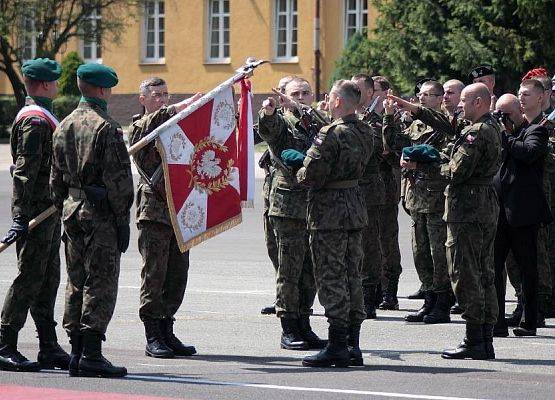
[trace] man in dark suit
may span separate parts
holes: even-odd
[[[552,222],[552,218],[542,184],[545,158],[548,152],[548,130],[539,124],[542,118],[543,87],[535,80],[524,80],[521,84],[518,98],[509,94],[503,95],[496,104],[496,109],[502,116],[506,131],[502,133],[502,166],[493,180],[500,204],[500,211],[494,247],[495,279],[499,308],[498,322],[495,328],[495,336],[509,336],[504,316],[505,308],[505,280],[504,273],[505,263],[509,250],[514,254],[522,280],[525,313],[525,317],[520,326],[513,330],[515,336],[531,336],[536,334],[537,322],[537,292],[538,282],[537,259],[537,240],[539,225]]]

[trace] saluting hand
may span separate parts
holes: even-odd
[[[277,103],[276,99],[272,97],[268,97],[267,99],[263,101],[262,105],[265,115],[272,115],[274,114],[277,107]]]
[[[398,107],[408,111],[413,112],[413,113],[418,111],[419,106],[394,95],[388,91],[387,98],[387,99],[392,101],[394,105]]]

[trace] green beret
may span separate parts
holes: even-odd
[[[79,66],[77,70],[77,76],[82,80],[96,87],[109,88],[116,86],[118,82],[118,78],[116,73],[114,69],[105,65],[94,63],[87,63]]]
[[[432,146],[428,144],[422,144],[403,148],[402,152],[402,156],[404,160],[409,161],[413,161],[421,163],[426,163],[439,162],[441,159],[440,155],[437,149]]]
[[[58,80],[61,76],[62,68],[56,61],[46,58],[38,58],[31,60],[25,61],[22,66],[22,71],[23,75],[35,80],[39,81],[50,82]]]

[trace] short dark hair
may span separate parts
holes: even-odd
[[[552,82],[551,78],[550,78],[547,76],[538,76],[531,78],[531,79],[539,81],[543,86],[544,88],[544,90],[551,90],[553,85]]]
[[[539,80],[535,79],[526,79],[521,82],[520,86],[523,87],[528,87],[533,88],[543,93],[545,91],[545,87],[544,86]]]
[[[383,92],[392,88],[392,86],[388,79],[386,77],[382,76],[374,76],[373,79],[374,83],[378,83],[379,85]]]
[[[368,75],[363,73],[359,73],[359,74],[354,75],[351,80],[362,80],[364,83],[367,89],[372,89],[373,91],[374,85],[374,81],[371,76]]]
[[[147,89],[151,87],[155,87],[163,85],[166,85],[166,81],[164,79],[157,77],[152,77],[145,80],[140,84],[139,89],[140,94],[146,95],[147,93]]]
[[[349,106],[355,107],[359,104],[361,96],[361,91],[357,84],[349,80],[339,80],[334,82],[332,89],[336,91],[339,96],[344,99]]]
[[[437,94],[441,94],[442,95],[444,94],[444,90],[443,85],[439,82],[434,80],[430,80],[423,83],[422,86],[431,86],[433,91],[437,91]]]

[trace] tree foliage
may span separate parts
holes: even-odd
[[[555,15],[555,1],[515,0],[371,0],[378,12],[376,27],[369,37],[353,38],[336,64],[335,78],[348,77],[362,69],[388,76],[401,91],[411,91],[417,78],[430,77],[442,80],[457,78],[467,82],[467,76],[472,67],[485,63],[493,65],[496,71],[497,88],[501,91],[513,91],[517,82],[526,71],[537,66],[552,67],[555,63]]]
[[[112,42],[118,43],[126,24],[130,22],[134,16],[133,12],[141,1],[137,0],[0,0],[0,72],[6,74],[11,84],[19,106],[24,105],[25,91],[19,72],[24,56],[25,44],[30,40],[34,41],[36,50],[36,57],[46,57],[53,58],[67,46],[67,42],[74,37],[82,37],[86,34],[97,37],[110,36],[110,41],[104,39],[103,43]],[[88,18],[93,11],[102,15],[102,24],[96,24],[93,28],[83,29]]]
[[[78,67],[84,63],[79,54],[73,51],[68,53],[61,63],[62,67],[62,74],[58,82],[59,90],[59,95],[72,96],[79,96],[80,94],[79,90],[77,86],[77,71]]]

